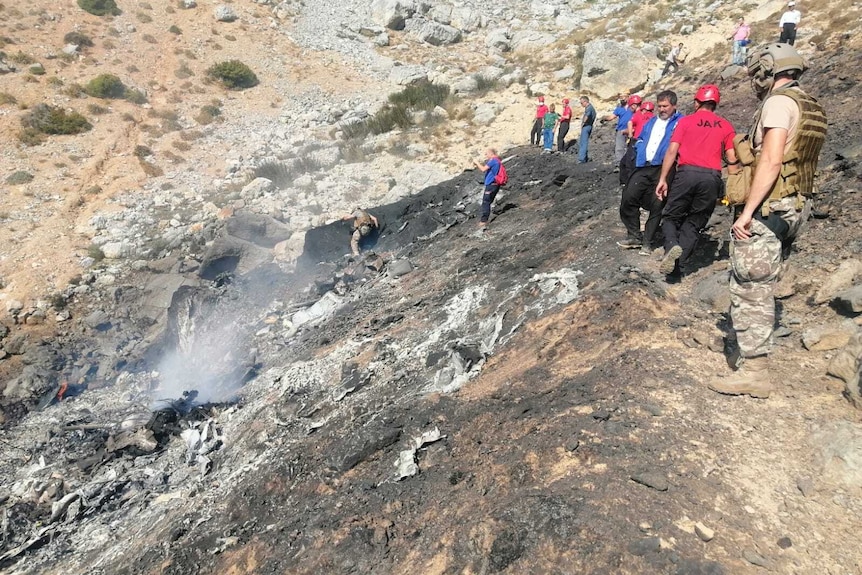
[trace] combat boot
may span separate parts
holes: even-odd
[[[719,393],[729,395],[747,395],[757,398],[768,398],[772,389],[768,365],[768,355],[751,358],[747,358],[733,376],[716,378],[707,385],[710,389]]]

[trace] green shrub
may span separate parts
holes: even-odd
[[[147,103],[147,96],[145,92],[141,90],[135,89],[126,89],[125,95],[125,99],[130,102],[136,104],[141,105]]]
[[[87,252],[89,257],[93,259],[96,262],[100,262],[105,259],[105,255],[102,249],[98,246],[92,243],[88,248]]]
[[[231,60],[216,64],[209,68],[206,73],[208,78],[221,83],[229,89],[240,90],[252,87],[258,85],[258,79],[254,72],[245,64],[238,60]]]
[[[64,41],[68,44],[72,44],[76,45],[80,47],[93,47],[94,45],[93,41],[86,35],[80,32],[76,31],[68,32],[64,37]]]
[[[31,182],[34,178],[34,176],[28,172],[19,170],[13,173],[6,178],[6,183],[9,185],[20,185],[25,184]]]
[[[35,75],[44,75],[46,72],[44,67],[40,64],[35,64],[28,69],[29,73]]]
[[[199,114],[194,118],[199,124],[206,125],[212,123],[217,117],[221,116],[221,111],[220,107],[213,105],[205,105],[201,107]]]
[[[90,103],[87,107],[88,112],[94,115],[100,115],[108,113],[109,109],[94,103]]]
[[[0,105],[13,104],[17,104],[17,99],[11,94],[4,92],[0,92]]]
[[[172,25],[168,30],[170,32],[176,35],[180,35],[182,34],[182,30],[177,26],[176,25]]]
[[[121,10],[117,6],[115,0],[77,0],[78,6],[87,12],[97,16],[112,15],[117,15],[121,14]]]
[[[154,155],[152,151],[149,147],[142,145],[137,145],[134,150],[133,154],[139,158],[143,158]]]
[[[92,126],[85,117],[75,111],[69,112],[61,108],[42,103],[36,106],[21,120],[24,127],[33,129],[43,134],[77,134],[90,130]]]
[[[104,99],[117,98],[123,98],[126,93],[126,88],[120,78],[111,74],[101,74],[88,82],[84,89],[85,93],[91,96]]]
[[[153,19],[152,18],[152,17],[147,14],[143,12],[138,12],[137,11],[136,16],[139,22],[144,23],[151,23]]]
[[[22,51],[20,51],[15,54],[8,56],[9,60],[15,63],[22,65],[28,65],[35,64],[36,60],[27,54]]]
[[[397,127],[406,128],[410,126],[412,121],[406,107],[386,105],[371,117],[361,121],[348,125],[343,128],[344,137],[348,139],[361,138],[371,134],[380,134],[388,132]]]
[[[26,127],[18,133],[18,140],[28,146],[36,146],[41,144],[45,139],[44,135],[34,128]]]
[[[389,102],[394,106],[405,107],[420,110],[430,110],[443,103],[449,95],[450,91],[449,87],[445,85],[435,85],[429,81],[426,80],[407,87],[400,92],[389,95]]]

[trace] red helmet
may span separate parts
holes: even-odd
[[[642,99],[639,95],[635,94],[630,96],[629,96],[627,100],[627,106],[635,105],[640,105],[642,101]]]
[[[563,98],[562,101],[563,104],[565,105],[569,104],[570,100],[567,98]]]
[[[647,101],[648,102],[644,102],[641,106],[642,109],[651,112],[653,112],[655,108],[655,104],[653,102]]]
[[[543,103],[544,103],[544,96],[539,96],[538,98],[538,102]]]
[[[716,85],[708,84],[699,88],[694,98],[696,101],[703,102],[714,102],[717,106],[720,101],[720,93],[719,89]]]

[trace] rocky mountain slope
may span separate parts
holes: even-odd
[[[860,280],[859,123],[852,96],[859,83],[859,39],[839,31],[845,14],[824,9],[816,20],[833,33],[806,30],[813,67],[805,79],[830,113],[830,138],[823,155],[817,213],[791,260],[791,272],[780,285],[779,392],[767,401],[721,397],[705,388],[708,378],[728,371],[726,235],[731,216],[719,208],[693,268],[680,285],[666,285],[653,258],[619,250],[618,187],[609,162],[612,132],[596,131],[596,163],[578,166],[571,155],[545,155],[517,146],[506,154],[511,183],[500,198],[488,233],[476,232],[477,173],[466,172],[444,181],[444,170],[460,171],[467,130],[480,142],[522,139],[531,104],[524,91],[563,68],[559,60],[529,61],[536,80],[449,102],[449,121],[420,125],[352,142],[343,139],[341,117],[381,106],[383,95],[360,96],[365,74],[381,83],[426,49],[447,60],[465,46],[484,46],[495,30],[480,18],[472,31],[468,2],[446,13],[399,1],[312,10],[299,4],[236,3],[234,39],[238,56],[249,60],[253,41],[266,34],[272,59],[296,57],[282,72],[258,66],[262,92],[225,92],[224,122],[195,127],[189,119],[212,94],[196,94],[178,118],[123,101],[111,105],[148,116],[143,124],[178,121],[180,129],[104,141],[127,156],[107,152],[94,175],[116,182],[63,213],[43,197],[51,167],[30,183],[10,187],[10,198],[33,198],[31,238],[18,232],[3,263],[49,241],[51,222],[82,225],[106,260],[89,262],[70,286],[62,280],[58,260],[43,261],[57,278],[43,305],[16,290],[36,275],[18,265],[6,268],[3,395],[1,568],[11,573],[756,573],[853,573],[862,567],[853,531],[860,518],[862,427],[840,380],[826,375],[859,329],[859,313],[848,290]],[[747,125],[756,104],[744,79],[703,48],[668,85],[686,96],[696,82],[719,80],[725,95],[724,113],[740,128]],[[527,6],[512,2],[493,15],[507,24],[506,42],[532,27],[561,38],[581,3]],[[367,257],[346,258],[349,227],[331,217],[352,200],[365,202],[383,223]],[[196,131],[194,164],[150,176],[142,173],[188,131]],[[182,29],[209,34],[212,5],[165,13]],[[9,153],[17,167],[57,153],[72,137]],[[463,39],[440,50],[420,38],[433,23],[459,29]],[[408,142],[442,147],[421,163],[384,150]],[[337,118],[312,110],[328,90],[342,91],[347,112]],[[604,35],[628,34],[601,3],[589,3]],[[457,110],[501,106],[488,126],[464,123]],[[149,29],[136,12],[163,15],[138,3],[112,22]],[[309,92],[290,82],[328,62],[339,72],[315,76]],[[64,179],[87,185],[86,162],[70,162]],[[403,27],[382,17],[395,5],[414,6]],[[477,55],[462,55],[461,80],[488,63]],[[368,188],[349,199],[339,195],[348,178]],[[386,50],[401,54],[402,66],[386,65]],[[121,180],[141,167],[141,187]],[[424,61],[420,76],[449,67]],[[23,109],[4,118],[11,134]],[[749,9],[771,17],[775,2]],[[98,126],[88,138],[110,137],[107,126]],[[344,165],[360,149],[367,160]],[[154,152],[137,158],[138,144]]]

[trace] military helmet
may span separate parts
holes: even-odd
[[[360,235],[363,237],[367,237],[371,232],[373,227],[369,224],[362,224],[359,228]]]
[[[769,43],[752,52],[747,59],[748,74],[751,78],[752,86],[757,95],[761,100],[772,89],[775,75],[784,72],[797,72],[797,79],[807,68],[806,62],[793,46],[785,43]]]

